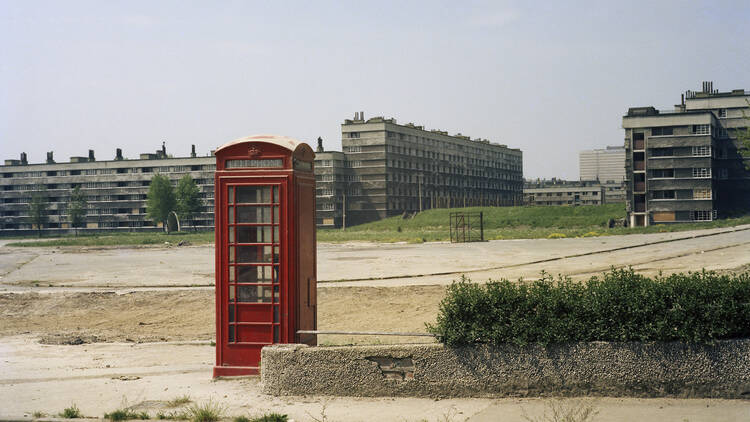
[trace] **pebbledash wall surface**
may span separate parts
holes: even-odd
[[[712,345],[649,342],[645,343],[582,342],[543,346],[539,345],[517,346],[509,345],[450,348],[440,344],[316,347],[300,345],[275,345],[262,348],[261,379],[264,393],[278,395],[392,396],[437,397],[550,396],[592,396],[746,398],[750,391],[750,339],[717,341]]]
[[[161,231],[161,226],[153,223],[146,215],[146,197],[152,177],[156,174],[167,176],[174,185],[188,173],[199,187],[203,204],[201,212],[190,222],[181,222],[191,228],[213,230],[214,222],[214,183],[215,159],[213,155],[198,157],[193,150],[191,157],[171,158],[163,147],[154,153],[140,154],[139,159],[125,159],[119,149],[115,153],[114,160],[97,161],[91,149],[87,157],[71,157],[69,162],[56,163],[52,153],[48,153],[46,163],[28,163],[26,154],[22,152],[19,160],[5,160],[5,165],[0,166],[0,232],[3,236],[24,235],[37,232],[29,219],[29,204],[34,193],[42,191],[47,198],[49,221],[43,227],[45,234],[72,232],[67,209],[72,190],[78,185],[86,196],[88,207],[82,231]]]

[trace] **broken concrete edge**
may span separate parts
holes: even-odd
[[[418,397],[517,397],[576,396],[658,397],[749,399],[750,395],[750,339],[718,341],[710,345],[678,343],[644,343],[588,342],[548,345],[448,347],[441,344],[309,347],[304,345],[275,345],[262,348],[261,378],[263,393],[275,395],[317,395],[370,397],[385,396]]]

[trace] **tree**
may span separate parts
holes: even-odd
[[[176,188],[177,213],[181,220],[185,222],[191,222],[195,215],[200,212],[202,206],[202,202],[199,189],[192,177],[188,174],[181,178]]]
[[[77,237],[77,228],[82,226],[85,220],[87,205],[86,197],[79,187],[81,186],[76,186],[71,193],[68,206],[68,216],[70,224],[75,229],[75,233]]]
[[[165,229],[169,234],[169,228],[167,223],[169,214],[175,210],[176,204],[175,194],[169,179],[165,176],[157,174],[152,178],[147,196],[147,214],[155,223],[162,222]]]
[[[33,193],[29,205],[29,215],[32,226],[36,226],[38,232],[38,236],[41,237],[43,225],[47,223],[49,219],[48,212],[49,204],[45,189],[41,188]]]

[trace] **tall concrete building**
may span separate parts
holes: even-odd
[[[579,153],[579,161],[580,181],[585,182],[596,181],[601,184],[606,193],[605,203],[625,202],[625,188],[624,183],[626,171],[625,170],[625,148],[621,146],[608,146],[604,149],[584,150]]]
[[[376,117],[365,120],[362,113],[356,113],[355,118],[342,123],[342,152],[317,153],[316,161],[318,224],[323,227],[337,227],[353,225],[426,209],[486,205],[500,206],[522,204],[522,152],[484,139],[472,139],[461,134],[451,135],[444,131],[428,130],[411,123],[400,125],[393,119]]]
[[[69,162],[56,163],[50,151],[45,163],[28,163],[26,154],[22,152],[20,160],[5,160],[5,165],[0,167],[0,234],[5,235],[20,235],[32,233],[33,229],[29,214],[29,204],[34,193],[43,192],[48,202],[49,222],[43,227],[46,233],[63,233],[72,231],[67,210],[71,192],[77,185],[86,196],[88,208],[85,217],[84,230],[107,231],[136,231],[161,230],[146,215],[146,197],[152,177],[156,174],[166,175],[175,186],[178,180],[187,174],[191,175],[200,189],[204,207],[191,224],[200,229],[213,229],[213,212],[215,156],[196,157],[194,149],[191,157],[174,158],[167,155],[164,145],[161,150],[152,153],[140,154],[139,159],[125,159],[118,148],[113,160],[97,161],[91,149],[87,157],[71,157]]]
[[[582,181],[617,182],[622,182],[625,178],[625,148],[621,146],[608,146],[604,149],[584,150],[579,153],[579,160],[580,180]]]
[[[743,113],[749,114],[750,92],[740,89],[724,92],[714,90],[712,82],[704,82],[701,92],[687,91],[673,110],[663,111],[650,107],[630,108],[623,118],[623,128],[625,128],[627,208],[631,226],[711,220],[750,210],[750,174],[745,166],[750,164],[750,160],[741,156],[737,132],[749,125]]]

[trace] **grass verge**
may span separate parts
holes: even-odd
[[[625,217],[624,204],[606,204],[601,206],[555,207],[478,207],[454,209],[435,209],[422,212],[411,218],[393,217],[366,224],[350,227],[345,230],[337,229],[318,229],[317,240],[324,242],[345,242],[354,241],[419,243],[433,241],[450,241],[449,213],[454,212],[476,213],[481,211],[484,216],[484,240],[552,238],[591,237],[613,235],[670,232],[734,226],[744,224],[750,224],[750,216],[718,220],[700,223],[690,223],[629,228],[621,227],[608,228],[609,219],[617,220]]]
[[[123,246],[156,245],[168,243],[173,244],[177,244],[181,242],[186,242],[192,244],[205,244],[214,242],[214,234],[212,230],[211,232],[180,232],[167,234],[165,233],[124,233],[81,235],[77,237],[69,236],[54,239],[17,242],[8,243],[8,246],[27,247],[46,247],[69,246]]]

